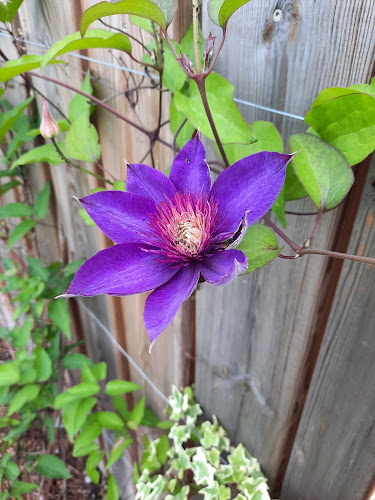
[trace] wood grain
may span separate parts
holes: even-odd
[[[300,396],[308,376],[306,362],[313,348],[324,305],[335,277],[330,274],[330,265],[326,258],[294,261],[276,261],[263,270],[238,280],[223,289],[202,285],[197,297],[197,327],[196,376],[197,396],[208,414],[216,414],[228,429],[235,442],[243,441],[260,462],[270,482],[274,496],[278,494],[303,406]],[[264,2],[253,0],[233,16],[228,25],[228,39],[215,69],[235,84],[235,96],[270,107],[304,115],[319,91],[326,87],[353,84],[360,81],[368,82],[372,71],[374,48],[374,23],[375,7],[372,1],[322,2],[294,1]],[[259,119],[271,119],[280,130],[286,147],[288,134],[307,130],[303,122],[241,105],[240,110],[249,123]],[[317,248],[334,249],[338,232],[345,231],[343,208],[326,215],[314,242]],[[301,243],[311,230],[314,223],[314,218],[289,216],[287,234]],[[308,199],[291,204],[291,209],[309,211],[312,207]],[[275,8],[282,10],[282,20],[276,24],[272,19]],[[205,34],[211,29],[203,9],[203,22]],[[320,342],[323,334],[319,331]]]

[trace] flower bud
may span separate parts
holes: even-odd
[[[208,59],[210,55],[214,48],[214,44],[216,37],[213,37],[210,31],[209,35],[205,41],[203,53],[203,57],[205,64],[206,68],[208,65]]]
[[[181,56],[179,60],[187,71],[192,74],[194,74],[195,73],[193,64],[187,55],[185,54],[181,51]]]
[[[45,138],[53,138],[58,134],[60,130],[58,125],[49,112],[48,107],[47,101],[43,98],[43,115],[40,130],[41,135]]]

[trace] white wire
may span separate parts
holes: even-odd
[[[87,60],[105,66],[143,76],[149,76],[147,73],[117,64],[112,63],[70,52],[68,54],[79,59]],[[234,96],[233,100],[238,103],[284,116],[295,119],[304,121],[304,117],[302,116],[261,105],[248,101],[235,97]],[[25,43],[46,49],[48,49],[47,45],[37,42],[35,42],[21,38],[16,38],[16,40],[21,41]],[[10,34],[0,33],[0,37],[1,36],[8,38],[12,38]],[[157,80],[159,79],[158,75],[153,74],[152,77],[153,79]]]

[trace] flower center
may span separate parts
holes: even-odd
[[[208,199],[206,195],[201,195],[176,193],[172,199],[164,201],[159,204],[155,215],[151,215],[149,221],[150,231],[145,237],[147,243],[155,247],[154,252],[164,256],[166,260],[175,262],[188,261],[192,259],[201,259],[206,252],[212,245],[212,237],[217,221],[218,204]]]

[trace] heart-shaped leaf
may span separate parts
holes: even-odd
[[[233,13],[245,4],[251,0],[210,0],[208,4],[208,13],[211,21],[224,29],[229,19]]]
[[[259,224],[255,224],[249,227],[243,239],[237,248],[245,254],[248,260],[248,268],[244,274],[248,274],[258,269],[263,267],[273,260],[278,256],[282,249],[280,248],[276,237],[272,230],[266,226]]]
[[[132,46],[127,36],[120,33],[114,34],[111,32],[101,29],[93,29],[87,31],[83,39],[79,31],[67,36],[53,45],[43,58],[40,67],[42,73],[45,68],[55,57],[71,51],[88,49],[91,48],[108,48],[117,49],[131,54]]]
[[[96,4],[86,10],[82,15],[80,30],[83,37],[85,34],[89,25],[100,18],[111,15],[126,14],[130,14],[145,18],[155,22],[165,30],[167,26],[166,18],[163,12],[156,3],[150,0],[124,0],[114,3],[104,1]]]
[[[299,179],[314,202],[318,209],[331,209],[338,205],[346,195],[355,180],[351,169],[348,163],[342,155],[333,147],[326,143],[317,136],[309,134],[297,134],[290,137],[290,142],[292,150],[301,150],[293,158],[293,167]]]

